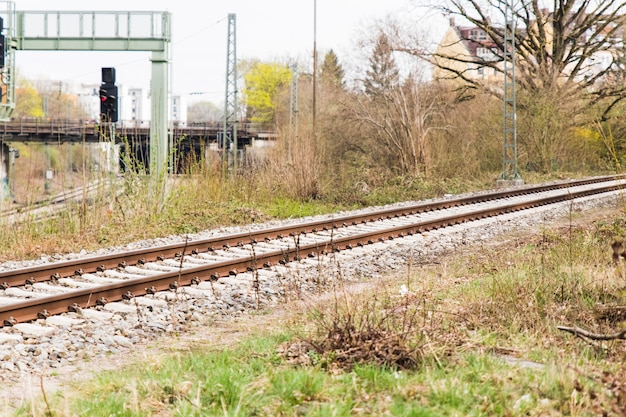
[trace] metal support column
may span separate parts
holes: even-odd
[[[238,149],[237,130],[237,66],[236,43],[236,14],[228,14],[228,21],[227,51],[226,74],[225,104],[224,117],[224,121],[222,145],[223,169],[227,170],[232,159],[233,172],[237,172]]]
[[[150,175],[159,178],[166,173],[168,149],[168,52],[167,48],[161,52],[153,52],[151,57],[152,67],[151,92],[151,110],[150,133]]]
[[[9,185],[9,176],[11,159],[10,156],[10,149],[8,145],[1,141],[0,142],[0,208],[4,204],[5,200],[9,200],[11,194]]]
[[[512,6],[509,2],[514,0],[507,0],[505,8],[504,49],[504,54],[503,107],[503,170],[499,182],[511,183],[508,185],[520,185],[524,183],[518,172],[517,159],[517,125],[516,102],[515,63],[515,29],[516,21]]]

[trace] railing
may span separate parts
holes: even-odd
[[[82,119],[55,119],[33,118],[19,118],[8,122],[0,123],[0,140],[5,139],[24,141],[35,141],[48,140],[55,138],[65,141],[69,141],[87,138],[88,141],[98,140],[109,135],[110,129],[106,126],[94,120]],[[222,122],[197,122],[189,123],[173,122],[170,131],[174,137],[188,136],[195,138],[206,138],[214,141],[222,131],[224,126]],[[249,138],[268,139],[276,136],[272,125],[242,122],[237,125],[238,136]],[[125,137],[149,136],[150,130],[148,121],[122,121],[115,124],[116,137]]]
[[[0,134],[16,134],[20,136],[47,134],[59,134],[71,136],[82,136],[86,134],[92,135],[97,133],[99,126],[95,121],[70,119],[51,119],[29,118],[22,118],[15,120],[15,119],[0,124]]]

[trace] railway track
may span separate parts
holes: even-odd
[[[316,262],[325,256],[388,241],[420,235],[425,232],[547,205],[622,190],[624,177],[612,176],[486,193],[468,197],[453,198],[319,220],[271,228],[267,228],[150,248],[47,264],[0,273],[0,327],[10,327],[20,323],[47,318],[62,313],[82,311],[91,308],[99,309],[111,303],[164,293],[175,293],[182,288],[202,287],[227,278],[245,278],[258,287],[260,271],[287,266],[293,262],[311,260]]]
[[[107,186],[107,181],[101,180],[97,180],[88,184],[84,187],[80,187],[73,190],[63,192],[47,199],[16,207],[0,210],[0,221],[7,223],[14,223],[27,219],[40,220],[53,217],[60,211],[64,209],[68,203],[75,203],[80,202],[86,199],[92,199],[96,197],[99,192],[102,192],[104,187]]]

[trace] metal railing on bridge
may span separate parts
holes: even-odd
[[[112,130],[109,125],[99,123],[94,120],[80,119],[19,118],[6,122],[0,123],[0,141],[9,142],[13,141],[30,142],[87,142],[92,143],[110,140]],[[168,129],[171,136],[175,139],[185,138],[191,141],[200,140],[215,143],[225,127],[222,122],[196,122],[190,123],[172,122]],[[149,122],[145,121],[121,121],[115,124],[115,141],[119,143],[126,140],[137,141],[149,140],[150,133]],[[255,123],[243,123],[238,123],[237,132],[238,136],[247,141],[254,139],[266,140],[275,138],[275,132],[271,125]]]

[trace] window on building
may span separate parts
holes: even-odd
[[[494,53],[490,48],[478,47],[476,50],[476,56],[486,61],[492,61],[497,59],[497,57]]]
[[[487,40],[487,35],[485,31],[478,29],[473,29],[471,30],[470,31],[470,36],[469,36],[471,40]]]

